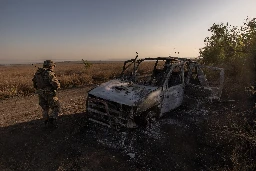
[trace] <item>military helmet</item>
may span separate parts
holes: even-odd
[[[43,64],[43,68],[48,68],[52,66],[56,66],[56,64],[51,60],[45,60]]]

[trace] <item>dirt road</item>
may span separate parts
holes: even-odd
[[[192,170],[205,169],[209,160],[205,156],[218,155],[216,149],[208,146],[202,143],[204,137],[200,136],[201,131],[198,128],[203,119],[214,112],[209,108],[203,108],[191,110],[187,109],[181,109],[174,111],[172,116],[165,117],[161,119],[149,129],[141,129],[125,132],[117,132],[92,124],[86,122],[85,115],[85,104],[86,92],[92,87],[84,87],[60,91],[58,95],[62,106],[62,111],[59,118],[59,127],[56,129],[45,128],[41,116],[41,110],[38,104],[37,96],[33,95],[29,97],[17,97],[0,101],[0,170],[81,170],[85,171],[140,170]],[[233,107],[218,108],[218,112],[228,111]]]

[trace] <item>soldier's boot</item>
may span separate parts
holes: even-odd
[[[57,128],[58,126],[57,120],[59,112],[59,107],[56,107],[52,109],[52,115],[49,120],[49,122],[53,127]]]
[[[43,110],[42,112],[44,123],[46,126],[48,124],[49,120],[49,109],[45,109],[47,110]]]

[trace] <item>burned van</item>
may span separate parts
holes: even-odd
[[[89,91],[86,104],[86,109],[89,120],[109,127],[119,127],[134,128],[138,126],[147,126],[165,114],[171,114],[171,110],[178,108],[183,102],[185,97],[198,98],[208,101],[219,100],[221,96],[224,79],[224,70],[221,68],[202,66],[196,61],[184,58],[164,57],[159,57],[155,58],[133,59],[124,62],[123,69],[119,77],[102,84]],[[214,80],[212,84],[207,80],[205,72],[210,72],[207,70],[217,71],[217,75],[211,74],[210,75]]]

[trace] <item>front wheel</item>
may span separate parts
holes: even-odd
[[[148,112],[145,118],[146,123],[146,127],[147,127],[151,128],[152,126],[152,124],[154,124],[158,118],[158,116],[157,112],[156,112],[152,110]]]
[[[156,121],[159,117],[158,111],[157,113],[155,110],[151,110],[146,112],[145,112],[139,116],[135,118],[136,125],[137,124],[139,125],[148,128],[146,127],[151,127],[153,123],[157,122]]]

